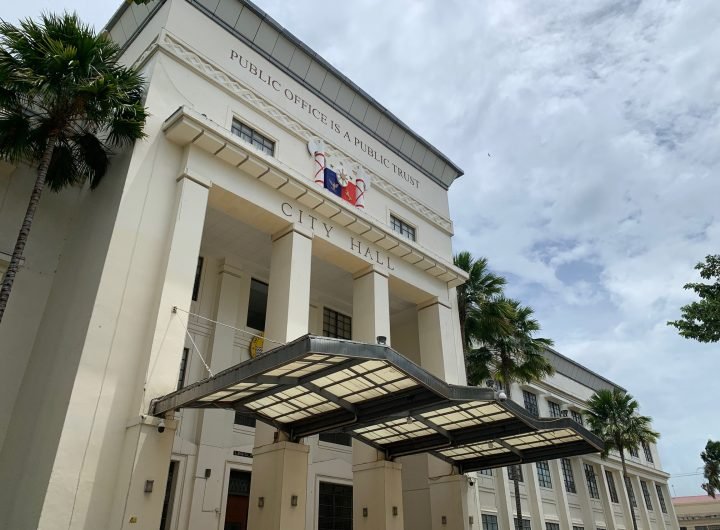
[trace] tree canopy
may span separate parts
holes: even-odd
[[[45,14],[36,21],[28,19],[14,25],[0,20],[0,157],[14,164],[25,163],[37,167],[36,180],[9,265],[0,290],[0,321],[4,312],[42,192],[46,185],[54,192],[69,186],[88,183],[94,189],[107,172],[112,150],[130,144],[144,136],[143,129],[147,114],[143,104],[144,84],[140,73],[119,63],[121,50],[108,36],[96,34],[90,26],[81,22],[75,14],[65,13],[61,15]]]
[[[684,289],[695,291],[700,299],[684,306],[681,309],[682,314],[680,319],[668,322],[668,324],[677,328],[680,335],[686,338],[708,343],[720,341],[720,254],[706,256],[705,261],[697,264],[694,268],[700,271],[700,276],[706,280],[714,280],[709,283],[695,282],[684,285]]]
[[[715,499],[716,493],[720,492],[720,441],[716,441],[708,440],[705,449],[701,454],[701,458],[704,464],[704,477],[707,482],[702,484],[702,488],[711,496]]]

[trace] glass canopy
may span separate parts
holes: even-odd
[[[568,418],[535,418],[512,401],[502,401],[492,389],[447,384],[389,347],[336,339],[307,335],[294,341],[153,401],[150,414],[160,416],[182,408],[219,408],[246,412],[286,433],[293,440],[330,430],[343,431],[385,453],[388,459],[411,454],[430,453],[457,466],[461,472],[571,456],[602,451],[602,442],[579,424]]]

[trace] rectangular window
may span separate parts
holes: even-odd
[[[599,499],[599,492],[596,480],[596,476],[592,465],[586,463],[584,466],[587,484],[590,496],[595,499]]]
[[[559,403],[552,401],[548,401],[549,410],[550,414],[550,417],[556,418],[560,418],[562,414],[561,413],[561,407]]]
[[[392,230],[399,233],[405,237],[413,241],[416,241],[416,229],[412,226],[404,221],[398,218],[393,215],[390,216]]]
[[[337,338],[350,340],[352,336],[352,332],[351,317],[340,313],[326,307],[324,307],[323,314],[323,335],[327,337]]]
[[[611,471],[605,469],[605,473],[609,491],[611,502],[615,503],[619,503],[618,496],[613,476]]]
[[[523,397],[525,409],[533,416],[538,417],[539,415],[537,400],[537,396],[533,393],[525,390],[523,390]]]
[[[319,434],[319,440],[327,443],[331,443],[339,445],[348,446],[352,446],[352,439],[350,435],[346,433],[340,432],[325,432]]]
[[[578,526],[573,526],[573,530],[584,530],[584,527]]]
[[[628,495],[630,499],[631,506],[634,508],[637,508],[637,502],[632,485],[631,480],[627,477],[625,477],[625,481],[627,492],[628,490]]]
[[[653,509],[649,491],[647,484],[645,481],[640,481],[642,492],[644,499],[645,504],[648,510],[652,511]]]
[[[171,526],[171,519],[177,479],[179,462],[175,461],[171,461],[170,463],[164,498],[160,524],[160,530],[169,530]]]
[[[352,486],[338,484],[327,482],[319,482],[318,530],[352,530],[352,514],[353,510],[352,493]]]
[[[546,530],[560,530],[560,528],[559,523],[550,522],[546,522]]]
[[[520,526],[518,518],[514,518],[514,520],[515,530],[531,530],[530,521],[529,519],[524,519],[523,517],[522,524]]]
[[[197,301],[198,299],[201,282],[201,278],[203,266],[204,259],[201,255],[198,258],[192,294],[192,301]]]
[[[234,424],[247,427],[254,428],[256,427],[256,418],[251,414],[244,412],[239,411],[235,411]]]
[[[482,469],[478,471],[479,474],[492,477],[493,475],[492,469]]]
[[[185,386],[185,380],[188,360],[189,354],[189,348],[183,348],[183,351],[182,355],[178,380],[177,390],[179,390]]]
[[[660,507],[662,512],[667,514],[668,513],[664,498],[664,497],[661,486],[658,484],[655,485]]]
[[[573,410],[571,410],[571,417],[573,420],[581,425],[584,425],[583,420],[582,414],[580,412]]]
[[[633,447],[629,448],[629,454],[633,457],[637,458],[639,457],[638,448],[636,447]]]
[[[481,514],[481,518],[483,530],[499,530],[497,516],[493,515],[485,514]]]
[[[232,133],[238,136],[245,141],[249,143],[259,150],[271,156],[274,156],[275,142],[261,134],[256,130],[244,124],[235,118],[232,125]]]
[[[570,460],[566,458],[561,459],[561,465],[563,473],[565,488],[568,493],[576,493],[576,487],[574,479],[574,476]]]
[[[262,331],[265,329],[267,306],[268,288],[268,284],[257,280],[253,278],[251,282],[247,320],[247,327]]]
[[[650,446],[647,443],[643,442],[642,445],[644,451],[645,457],[648,462],[652,463],[654,462]]]
[[[517,473],[518,481],[520,482],[524,482],[524,480],[522,470],[520,466],[516,465],[517,466],[513,466],[507,467],[507,472],[509,480],[515,480],[515,477]]]
[[[547,488],[552,488],[552,483],[550,473],[549,465],[547,461],[538,461],[536,465],[538,476],[539,486]]]

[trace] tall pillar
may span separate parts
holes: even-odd
[[[590,494],[584,468],[584,463],[581,457],[570,459],[577,491],[577,497],[580,504],[585,528],[596,528],[596,524],[594,512],[592,508],[592,498]]]
[[[560,530],[572,530],[572,523],[564,477],[562,470],[560,458],[549,462],[551,477],[556,495],[557,503],[557,508]]]
[[[364,530],[404,530],[404,513],[402,499],[402,467],[399,463],[386,461],[382,453],[363,443],[353,439],[353,528]],[[384,336],[390,345],[390,321],[388,275],[378,268],[372,266],[355,274],[353,281],[353,317],[352,334],[353,340],[374,344],[379,336]]]
[[[529,516],[531,520],[531,528],[546,528],[544,513],[542,506],[542,496],[540,490],[539,481],[536,464],[523,465],[526,479],[527,491],[527,497],[529,509]]]
[[[253,453],[253,479],[251,483],[248,528],[255,530],[305,530],[309,446],[289,442],[271,426],[258,422],[256,427],[255,446]],[[265,335],[268,350],[282,343],[288,342],[307,334],[309,322],[311,265],[312,253],[312,233],[298,225],[291,225],[273,236]]]
[[[632,484],[638,507],[636,510],[636,514],[638,518],[638,526],[649,530],[652,528],[650,523],[649,512],[645,503],[645,500],[641,486],[639,477],[635,475],[630,475],[630,480]]]
[[[69,428],[66,423],[58,448],[38,528],[53,529],[59,526],[85,528],[97,526],[98,513],[93,513],[96,492],[114,488],[114,497],[107,507],[103,515],[107,526],[114,528],[155,528],[159,527],[176,422],[168,417],[161,432],[158,418],[146,416],[151,399],[175,391],[185,337],[185,330],[196,268],[208,199],[209,183],[183,175],[175,182],[175,198],[167,212],[170,220],[164,247],[155,250],[161,264],[158,278],[161,284],[153,310],[154,318],[147,323],[151,338],[140,352],[109,349],[109,363],[122,361],[123,357],[138,362],[142,386],[144,378],[144,393],[132,396],[125,413],[136,411],[129,422],[126,416],[113,416],[110,402],[117,394],[93,396],[83,385],[101,378],[95,366],[85,372],[83,359],[74,385],[87,394],[74,390],[66,420],[73,423]],[[106,384],[108,394],[121,382],[109,378]],[[88,410],[88,401],[98,399],[98,406],[94,413]],[[93,422],[78,428],[78,418],[90,418]],[[106,434],[116,432],[112,429],[119,423],[124,427],[122,434]],[[106,446],[113,442],[114,452],[106,455]],[[108,464],[113,484],[108,484]],[[107,436],[115,436],[115,440],[109,441]],[[173,312],[174,306],[183,311]],[[77,487],[73,492],[67,486]]]
[[[434,298],[418,306],[418,326],[421,366],[431,373],[449,383],[456,384],[465,384],[465,375],[462,367],[462,352],[458,351],[452,310],[449,297]],[[431,514],[430,524],[424,527],[436,530],[469,530],[468,485],[466,477],[458,474],[456,469],[446,462],[432,456],[427,456],[427,472]]]
[[[496,504],[499,528],[514,529],[513,515],[515,508],[515,504],[511,492],[511,481],[508,476],[508,467],[499,468],[494,471],[495,480]]]
[[[223,465],[231,451],[234,419],[234,411],[220,409],[207,409],[198,411],[198,421],[199,441],[195,463],[195,472],[193,501],[194,507],[190,513],[190,528],[210,527],[217,524],[217,511],[223,509],[224,477],[224,468],[217,466],[218,462]],[[238,320],[243,283],[242,272],[224,259],[220,264],[217,276],[218,292],[214,317],[216,321],[234,326]],[[212,340],[206,360],[215,374],[239,362],[233,355],[235,329],[216,324]],[[206,476],[206,469],[210,469],[210,477]]]
[[[606,469],[604,465],[600,464],[598,476],[599,484],[599,491],[606,521],[606,530],[616,530],[617,526],[615,518],[615,514],[613,504],[610,497],[609,488],[609,484],[605,473]]]

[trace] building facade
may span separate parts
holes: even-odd
[[[630,506],[623,483],[621,462],[618,454],[612,452],[605,461],[597,454],[522,465],[520,489],[523,516],[525,527],[550,530],[633,529]],[[549,351],[546,355],[556,370],[556,374],[540,382],[527,385],[512,385],[511,398],[524,407],[534,416],[549,417],[566,416],[584,424],[583,412],[587,401],[596,390],[620,387],[555,351]],[[628,469],[630,497],[639,529],[679,529],[670,498],[667,473],[662,470],[657,449],[653,444],[625,454]],[[510,527],[512,517],[516,516],[514,489],[506,468],[483,471],[477,474],[477,504],[484,530]]]
[[[246,415],[222,410],[183,410],[173,417],[157,418],[147,414],[153,400],[308,333],[372,343],[380,340],[449,384],[465,383],[455,291],[467,276],[453,266],[448,188],[462,173],[452,162],[251,3],[238,0],[156,0],[146,5],[123,5],[106,28],[124,49],[124,61],[141,67],[147,80],[148,138],[115,157],[110,174],[96,191],[72,190],[44,197],[0,333],[2,352],[0,431],[0,510],[10,529],[246,529],[258,507],[251,494],[276,471],[258,464],[258,448],[281,442],[274,430]],[[423,454],[388,462],[340,432],[329,432],[282,449],[283,466],[303,452],[308,467],[294,478],[305,483],[290,515],[278,507],[278,521],[309,529],[382,528],[444,529],[509,528],[513,503],[505,470],[465,476]],[[521,496],[532,528],[630,528],[616,459],[582,458],[524,466]],[[579,412],[594,389],[612,384],[557,354],[550,354],[559,374],[545,383],[514,389],[513,398],[542,416]],[[667,475],[661,471],[655,449],[629,460],[640,528],[677,528],[671,505],[666,515]],[[32,169],[2,165],[0,169],[0,262],[10,250],[32,181]],[[380,522],[358,511],[357,495],[375,495],[385,476],[402,498],[385,498],[393,517]],[[370,483],[358,481],[359,471],[378,472]]]
[[[676,497],[672,498],[672,503],[677,515],[680,530],[720,530],[720,498],[713,498],[704,494],[703,496],[694,496]]]

